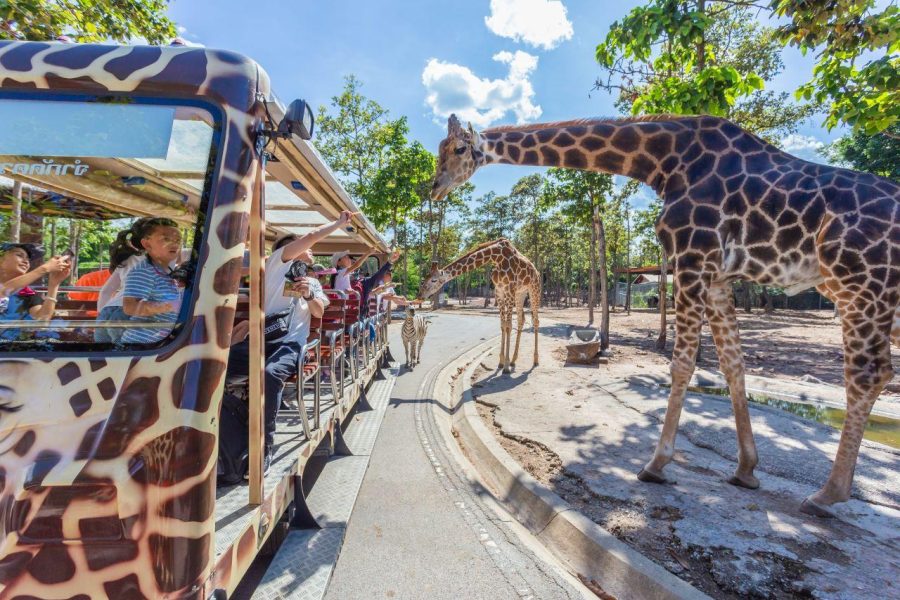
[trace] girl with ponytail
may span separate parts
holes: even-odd
[[[128,273],[143,260],[146,260],[142,240],[150,236],[158,227],[177,227],[176,223],[170,219],[158,217],[145,217],[135,221],[129,229],[121,231],[110,245],[110,269],[112,274],[101,290],[97,302],[98,314],[97,321],[112,321],[121,322],[130,320],[123,307],[124,299],[124,286]],[[94,337],[96,342],[119,343],[126,330],[125,328],[107,328],[98,326],[95,330]]]

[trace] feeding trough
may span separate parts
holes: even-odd
[[[583,364],[591,364],[595,362],[600,352],[600,334],[598,330],[592,329],[576,329],[571,332],[568,343],[566,344],[567,354],[567,362]]]

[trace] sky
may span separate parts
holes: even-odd
[[[285,104],[298,97],[316,106],[327,104],[342,90],[345,77],[352,74],[363,82],[362,93],[388,109],[392,118],[407,116],[411,137],[436,153],[451,111],[478,128],[504,124],[543,122],[602,116],[617,116],[612,94],[591,89],[600,72],[593,53],[613,22],[644,2],[637,0],[459,0],[455,2],[424,0],[315,0],[171,0],[169,15],[179,26],[180,35],[191,43],[236,51],[257,60],[270,75],[275,92]],[[796,155],[821,162],[815,150],[842,134],[843,130],[824,131],[821,115],[801,124],[797,133],[782,141],[782,148]],[[480,169],[471,180],[478,196],[491,191],[505,195],[519,178],[539,169],[499,165]],[[767,88],[792,92],[811,75],[814,58],[789,49],[784,54],[786,68]],[[645,187],[634,203],[640,209],[653,194]]]

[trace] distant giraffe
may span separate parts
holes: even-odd
[[[860,443],[869,412],[883,387],[893,376],[889,344],[900,346],[900,185],[879,176],[811,163],[788,154],[725,119],[706,116],[661,116],[603,119],[494,128],[481,132],[463,128],[455,116],[450,116],[448,137],[442,141],[432,195],[437,200],[468,179],[478,167],[492,163],[551,166],[622,174],[647,183],[665,200],[656,226],[657,236],[675,265],[676,297],[676,336],[671,364],[672,386],[662,433],[653,458],[637,476],[644,482],[665,482],[662,469],[673,457],[677,427],[687,386],[693,374],[703,315],[707,316],[731,393],[739,447],[737,470],[729,483],[753,489],[760,485],[753,473],[757,460],[744,384],[744,368],[730,282],[740,279],[784,287],[789,295],[814,286],[837,305],[842,321],[848,411],[831,474],[822,489],[805,500],[801,510],[819,516],[831,516],[828,506],[848,499]]]
[[[507,240],[500,238],[480,245],[440,270],[435,262],[429,277],[422,286],[419,293],[420,298],[430,297],[437,293],[444,284],[464,273],[489,263],[493,265],[491,279],[494,285],[501,323],[501,347],[500,366],[504,373],[509,373],[517,360],[521,335],[524,325],[524,303],[527,295],[530,301],[535,336],[533,365],[538,366],[538,334],[539,320],[538,313],[541,295],[540,275],[534,265]],[[512,358],[509,357],[513,310],[517,311],[517,336]]]

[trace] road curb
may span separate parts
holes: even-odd
[[[456,371],[458,375],[452,385],[441,386],[447,407],[451,407],[453,434],[489,491],[508,511],[574,572],[597,582],[605,592],[620,600],[689,600],[710,599],[707,595],[680,579],[618,539],[582,514],[531,476],[507,453],[484,424],[476,409],[470,383],[472,376],[482,357],[495,347],[495,339],[477,346],[448,365],[445,372]]]

